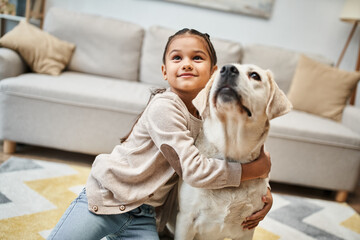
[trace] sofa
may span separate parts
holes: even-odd
[[[16,142],[88,154],[97,154],[111,151],[115,145],[120,143],[120,138],[128,133],[137,117],[147,104],[152,89],[168,87],[161,74],[161,57],[167,38],[176,31],[155,25],[146,29],[134,23],[88,14],[74,12],[58,8],[52,8],[47,13],[44,24],[44,31],[58,38],[75,44],[76,48],[65,70],[57,76],[32,72],[18,52],[4,47],[0,48],[0,138],[4,143],[4,151],[9,154],[15,151]],[[360,108],[347,105],[343,112],[341,121],[335,121],[302,111],[294,110],[288,114],[272,121],[266,148],[271,154],[272,164],[271,181],[337,191],[336,197],[337,201],[345,201],[348,193],[354,190],[358,182],[360,163]],[[212,38],[218,57],[218,65],[233,62],[256,64],[272,71],[279,86],[286,94],[289,90],[301,53],[276,47],[254,44],[243,45],[238,42]],[[329,66],[332,62],[320,56],[312,54],[304,54]]]

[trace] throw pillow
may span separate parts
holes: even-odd
[[[55,75],[59,75],[71,60],[71,57],[75,48],[75,45],[59,39],[47,33],[25,21],[21,21],[15,28],[3,36],[0,40],[0,46],[12,49],[18,52],[29,66],[34,72]]]
[[[299,60],[292,82],[288,95],[289,100],[292,102],[294,109],[304,111],[337,121],[341,121],[343,110],[347,101],[360,78],[360,72],[349,72],[326,65],[313,60],[302,55]]]

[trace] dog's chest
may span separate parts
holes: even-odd
[[[255,212],[263,208],[264,203],[262,202],[261,197],[267,193],[266,180],[260,179],[253,181],[248,181],[241,184],[241,187],[235,188],[227,188],[214,190],[194,188],[184,183],[183,182],[182,190],[186,195],[183,200],[186,200],[187,204],[181,208],[192,215],[192,224],[198,233],[195,239],[203,240],[204,239],[223,239],[226,237],[230,237],[233,239],[241,238],[245,234],[241,225],[245,219],[245,218],[250,216]]]
[[[205,189],[196,189],[201,191],[198,196],[199,215],[203,214],[206,216],[215,215],[210,219],[232,224],[241,224],[245,218],[249,216],[256,211],[262,209],[263,203],[261,197],[266,194],[267,186],[265,179],[260,179],[258,180],[253,180],[242,183],[240,187],[234,188],[226,188],[213,190]]]
[[[187,205],[189,211],[198,213],[193,218],[193,223],[197,230],[198,234],[196,239],[222,239],[225,237],[230,237],[235,238],[243,236],[244,232],[241,226],[246,217],[250,216],[255,212],[263,208],[262,196],[266,194],[267,188],[267,184],[265,179],[256,179],[258,180],[245,181],[241,183],[240,187],[235,187],[211,190],[194,188],[188,185],[183,187],[188,197],[192,196],[190,201],[194,204]],[[222,158],[222,154],[218,152],[215,147],[209,147],[209,143],[201,132],[198,138],[196,144],[201,153],[209,157]]]

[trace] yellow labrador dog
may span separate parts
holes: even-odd
[[[214,74],[206,86],[192,102],[198,110],[204,121],[202,130],[196,140],[196,145],[202,154],[206,156],[245,163],[255,160],[260,154],[261,147],[264,143],[269,131],[269,120],[291,111],[292,105],[274,81],[272,73],[268,70],[264,70],[254,65],[229,64],[224,66]],[[228,188],[212,190],[195,188],[182,182],[179,191],[179,212],[177,216],[175,235],[175,239],[180,240],[221,240],[225,238],[238,239],[252,239],[254,230],[243,230],[241,223],[250,215],[263,208],[262,196],[267,193],[267,179],[256,179],[242,182],[239,188]]]

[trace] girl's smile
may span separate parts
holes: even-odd
[[[183,73],[181,74],[177,77],[188,78],[197,77],[197,75],[190,73]]]

